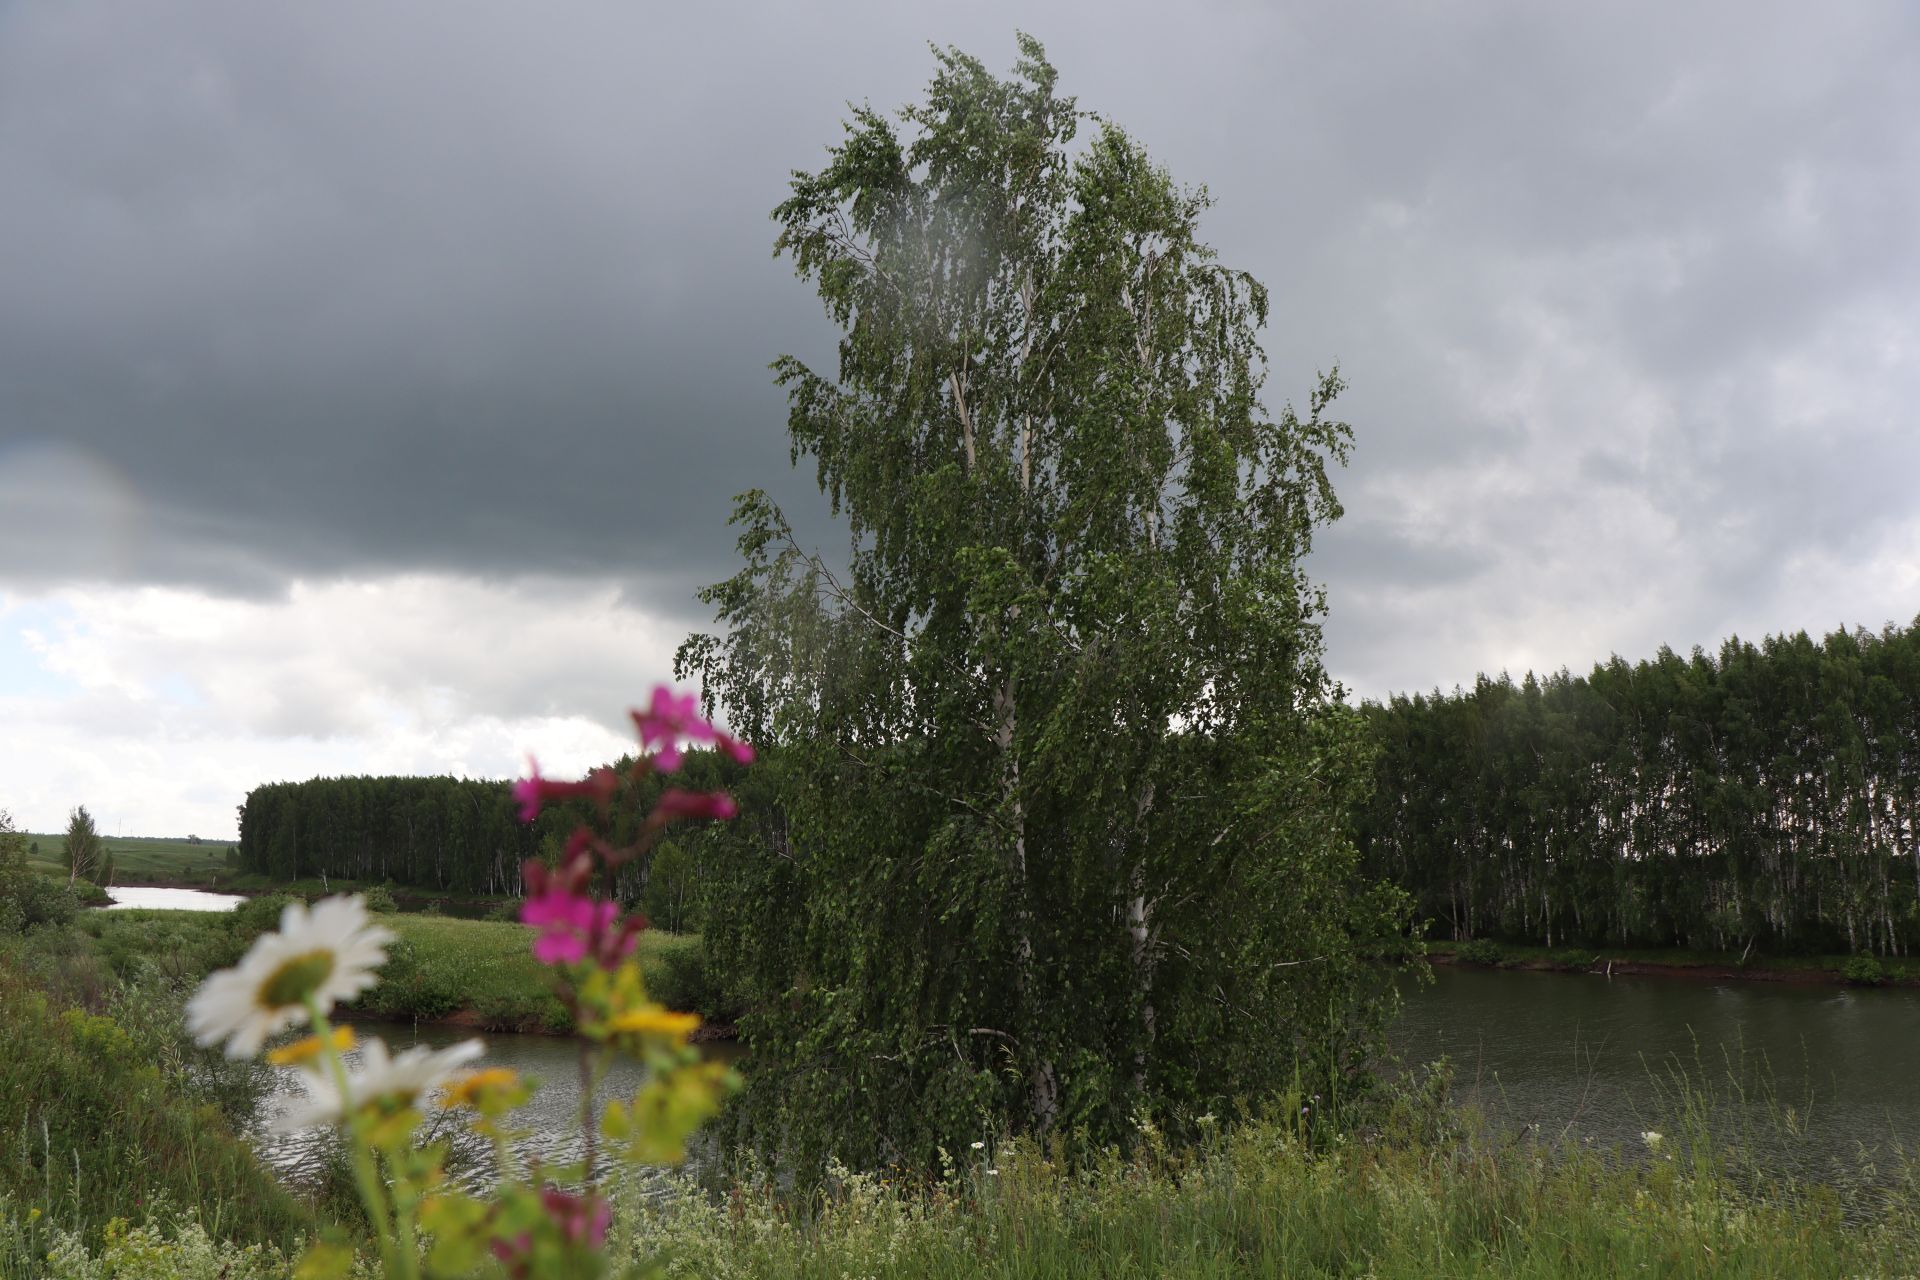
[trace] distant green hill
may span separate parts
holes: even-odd
[[[234,841],[205,839],[196,844],[183,837],[105,837],[103,843],[113,856],[116,883],[137,883],[155,881],[182,884],[211,882],[217,875],[229,878],[236,872],[226,864],[226,854]],[[38,853],[30,857],[30,864],[44,872],[65,877],[65,834],[27,833],[28,846],[38,845]]]

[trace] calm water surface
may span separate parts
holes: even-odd
[[[1395,1046],[1410,1063],[1448,1057],[1455,1071],[1455,1096],[1511,1127],[1531,1126],[1541,1136],[1637,1145],[1644,1130],[1675,1132],[1686,1093],[1712,1097],[1721,1133],[1810,1174],[1854,1167],[1864,1155],[1889,1172],[1894,1145],[1920,1137],[1920,992],[1759,982],[1542,973],[1436,967],[1432,986],[1406,988],[1404,1011],[1392,1033]]]
[[[1689,1097],[1710,1102],[1715,1130],[1775,1167],[1812,1177],[1852,1176],[1869,1160],[1887,1175],[1897,1170],[1896,1147],[1920,1136],[1920,991],[1537,973],[1439,967],[1430,985],[1409,988],[1391,1039],[1407,1062],[1449,1059],[1455,1074],[1454,1097],[1501,1125],[1553,1139],[1637,1148],[1646,1129],[1678,1136]],[[571,1041],[541,1036],[486,1034],[487,1064],[509,1066],[543,1083],[515,1122],[533,1134],[517,1151],[523,1160],[564,1161],[579,1157],[577,1063]],[[298,1177],[329,1139],[324,1131],[272,1136],[267,1125],[300,1095],[294,1072],[282,1071],[262,1113],[257,1141],[271,1164]],[[417,1043],[441,1048],[471,1035],[456,1028],[355,1024],[361,1035],[381,1035],[395,1052]],[[631,1094],[643,1077],[638,1065],[618,1061],[598,1087],[600,1099]],[[471,1183],[490,1176],[485,1151],[456,1149]]]

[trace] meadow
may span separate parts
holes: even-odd
[[[103,844],[113,857],[116,882],[127,884],[158,884],[207,888],[231,884],[238,871],[227,864],[227,854],[232,842],[205,840],[195,843],[185,838],[141,837],[103,837]],[[37,852],[29,852],[28,862],[34,869],[64,878],[67,873],[64,861],[66,842],[65,833],[27,833],[25,838]]]

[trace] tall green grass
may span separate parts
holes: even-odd
[[[717,1200],[693,1191],[635,1203],[622,1221],[628,1242],[667,1247],[673,1275],[784,1278],[1143,1277],[1616,1277],[1827,1277],[1911,1275],[1920,1264],[1920,1230],[1911,1189],[1862,1213],[1830,1189],[1786,1182],[1745,1190],[1719,1177],[1715,1160],[1641,1152],[1598,1152],[1459,1136],[1439,1141],[1346,1140],[1316,1151],[1287,1123],[1256,1122],[1210,1138],[1185,1155],[1148,1141],[1132,1158],[1115,1155],[1072,1172],[1027,1144],[963,1154],[949,1177],[932,1187],[890,1185],[885,1179],[840,1173],[827,1194],[796,1207],[760,1180]]]
[[[113,1218],[140,1220],[157,1197],[202,1209],[209,1231],[237,1239],[287,1241],[312,1225],[307,1212],[264,1171],[214,1101],[195,1099],[156,1062],[156,1047],[139,1026],[68,1003],[28,977],[30,962],[17,945],[0,952],[0,1166],[0,1197],[22,1215],[35,1211],[38,1229],[60,1228],[93,1239]]]

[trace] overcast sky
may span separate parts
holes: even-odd
[[[0,5],[0,803],[28,830],[55,830],[84,802],[111,833],[233,835],[235,805],[258,782],[361,771],[510,775],[531,749],[552,769],[578,768],[622,750],[619,720],[706,616],[692,591],[734,567],[728,499],[752,485],[772,489],[811,539],[839,545],[807,472],[792,473],[769,360],[783,351],[825,363],[834,337],[810,292],[769,249],[789,170],[817,166],[852,100],[896,108],[919,95],[940,41],[1010,69],[1017,25],[1044,40],[1067,93],[1130,130],[1180,180],[1212,189],[1207,238],[1274,289],[1269,406],[1304,397],[1316,369],[1340,363],[1357,452],[1338,484],[1348,513],[1313,560],[1330,593],[1329,666],[1359,696],[1456,685],[1483,671],[1549,669],[1784,631],[1913,621],[1920,597],[1920,13],[1911,4],[1001,4],[254,3],[136,5],[15,0]]]

